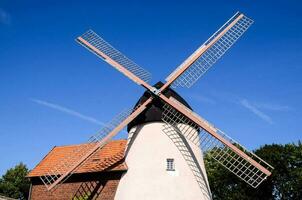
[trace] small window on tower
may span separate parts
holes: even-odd
[[[170,171],[175,171],[175,166],[174,159],[172,158],[168,158],[167,161],[167,169],[165,170]]]

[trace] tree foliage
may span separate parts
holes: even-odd
[[[218,200],[222,199],[225,200],[271,200],[275,199],[294,200],[302,200],[302,145],[299,140],[298,144],[291,144],[281,145],[275,144],[269,145],[265,145],[256,150],[255,153],[274,167],[274,169],[271,176],[255,189],[239,179],[235,175],[228,171],[210,157],[210,153],[204,157],[210,185],[212,191],[213,199]]]
[[[26,166],[22,162],[14,167],[8,170],[7,171],[0,179],[0,194],[2,194],[8,197],[22,199],[27,199],[29,191],[30,183],[28,179],[26,176],[29,172]]]

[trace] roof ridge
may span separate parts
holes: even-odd
[[[65,147],[63,148],[70,147],[74,147],[83,145],[88,144],[93,144],[91,143],[82,143],[78,144],[74,144],[68,145],[54,146],[54,148],[62,148]],[[118,140],[113,140],[109,141],[106,145],[110,143],[114,143],[123,141],[127,141],[127,139],[120,139]],[[95,143],[97,142],[92,142]]]

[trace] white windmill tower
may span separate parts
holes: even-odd
[[[153,100],[152,104],[134,120],[128,126],[128,144],[126,152],[126,162],[129,170],[124,175],[120,181],[115,198],[116,200],[131,199],[160,199],[164,200],[169,199],[211,199],[210,189],[208,183],[204,165],[202,152],[200,148],[192,142],[182,137],[174,128],[167,125],[163,122],[164,108],[164,104],[160,101]],[[191,109],[189,105],[173,90],[169,89],[164,92],[165,96],[175,99],[187,107]],[[191,130],[191,135],[197,137],[199,132],[197,127],[193,127],[187,124],[182,125]],[[147,90],[138,102],[137,105],[141,104],[149,98],[151,95]],[[164,85],[160,82],[153,86],[158,89]]]
[[[66,155],[56,166],[46,174],[40,177],[49,191],[62,183],[75,172],[75,170],[100,148],[104,146],[111,138],[128,125],[129,131],[129,137],[126,155],[126,162],[128,166],[128,170],[121,180],[115,198],[119,200],[126,199],[211,199],[211,195],[204,166],[202,154],[206,152],[214,159],[251,186],[256,187],[271,174],[272,167],[254,154],[250,152],[226,135],[216,127],[192,111],[189,105],[169,87],[177,88],[177,86],[190,87],[225,53],[250,26],[254,22],[239,12],[232,17],[202,45],[167,78],[165,83],[159,83],[154,86],[149,85],[150,74],[114,48],[91,30],[77,38],[78,42],[125,75],[139,85],[143,86],[147,90],[134,109],[126,110],[116,117],[98,133],[89,139],[89,145],[85,145],[70,155]]]

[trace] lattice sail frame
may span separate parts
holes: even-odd
[[[205,173],[197,163],[198,162],[194,158],[193,152],[191,152],[184,142],[185,138],[181,137],[182,134],[180,130],[177,131],[175,126],[173,126],[167,123],[166,122],[163,126],[163,131],[172,141],[178,149],[181,154],[190,168],[194,176],[196,181],[198,184],[201,191],[205,197],[208,197],[208,199],[211,199],[211,193],[210,188],[204,174]],[[195,129],[195,134],[198,134],[196,130]],[[194,132],[191,133],[194,134]]]
[[[203,152],[211,157],[248,184],[255,188],[262,182],[266,179],[268,175],[263,172],[255,166],[251,164],[249,160],[242,157],[226,145],[209,133],[204,129],[200,127],[185,116],[181,113],[177,111],[168,104],[164,104],[162,117],[163,121],[174,127],[174,130],[170,129],[166,129],[170,126],[163,126],[164,132],[173,131],[177,131],[185,136],[189,140],[196,145],[200,147]],[[265,168],[270,171],[274,168],[253,153],[249,151],[244,147],[220,130],[215,127],[210,123],[205,120],[179,102],[173,98],[169,98],[180,105],[196,117],[197,117],[206,124],[210,128],[214,131],[239,149],[252,159],[257,162]],[[199,135],[193,134],[197,131],[195,130],[199,131]]]
[[[102,38],[93,31],[91,30],[86,31],[83,35],[79,37],[81,38],[88,42],[89,44],[97,49],[109,57],[113,60],[118,63],[124,67],[132,73],[144,81],[147,82],[151,79],[151,73],[150,73],[128,58],[123,54],[112,46]],[[77,39],[77,42],[99,57],[105,61],[107,62],[105,57],[103,57],[98,53],[94,51],[94,50],[84,43],[81,40]],[[119,68],[114,66],[116,69],[120,71],[120,69]]]
[[[47,172],[42,176],[40,178],[48,190],[52,189],[53,185],[57,186],[61,184],[71,176],[84,162],[83,162],[68,174],[65,178],[59,182],[61,183],[55,183],[58,181],[62,174],[66,173],[80,158],[86,156],[89,152],[97,147],[98,149],[101,148],[108,143],[109,140],[101,144],[101,142],[108,134],[112,132],[115,127],[116,127],[123,121],[133,112],[139,107],[139,106],[134,109],[127,109],[123,111],[117,115],[99,131],[95,134],[91,136],[87,142],[80,147],[82,148],[77,148],[69,153],[64,155],[57,163],[52,169]],[[85,160],[92,156],[95,151],[93,153],[87,156]]]
[[[243,15],[231,28],[224,33],[222,37],[209,47],[198,59],[194,61],[188,69],[179,77],[172,83],[171,87],[175,88],[179,86],[184,87],[190,88],[203,74],[205,74],[208,69],[213,66],[213,64],[217,62],[226,52],[243,34],[252,24],[253,20]],[[231,24],[235,20],[243,14],[238,12],[231,18],[202,45],[183,63],[172,73],[166,78],[167,82],[176,73],[180,70],[194,57],[199,53],[201,49],[206,48],[214,39],[216,37],[225,30],[225,28]]]

